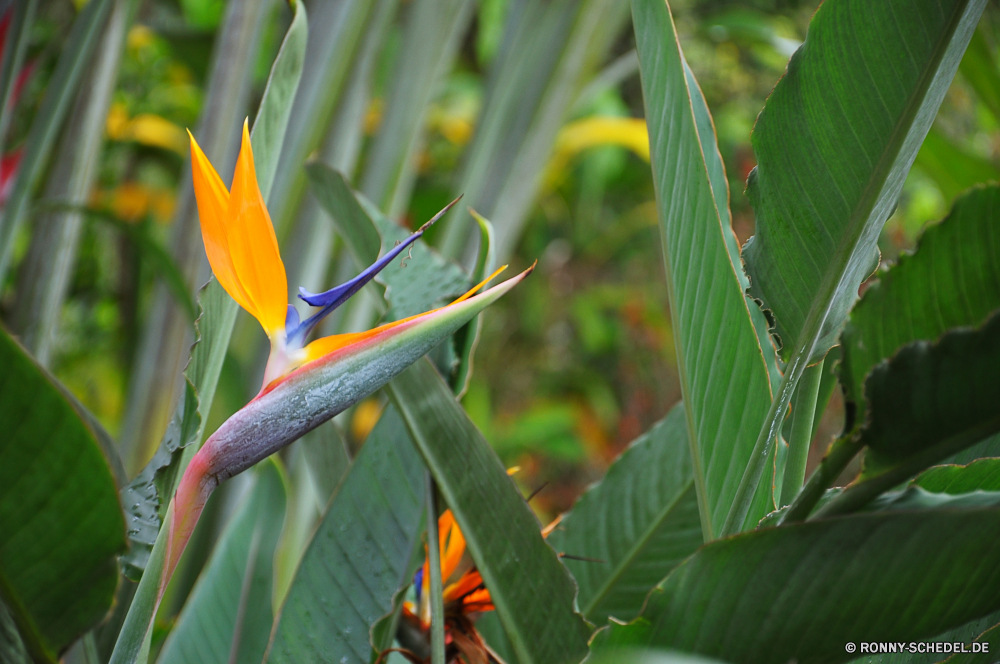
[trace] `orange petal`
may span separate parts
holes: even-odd
[[[441,545],[441,572],[442,580],[447,580],[456,570],[465,552],[466,546],[464,537],[454,520],[453,515],[450,510],[446,510],[439,520],[439,537]]]
[[[491,611],[495,609],[491,596],[488,590],[484,589],[476,591],[468,595],[463,601],[463,610],[467,613]]]
[[[284,330],[288,292],[286,273],[280,257],[276,236],[265,204],[257,183],[247,122],[245,120],[241,147],[234,175],[228,208],[228,237],[233,266],[253,309],[248,309],[259,321],[267,334],[272,337],[280,330]]]
[[[222,287],[247,311],[259,318],[238,277],[232,260],[227,229],[227,219],[230,195],[221,179],[192,135],[188,131],[191,145],[191,160],[193,185],[199,214],[200,227],[207,256],[213,272]]]
[[[462,598],[483,585],[482,577],[478,571],[472,570],[463,575],[458,581],[450,585],[444,589],[443,593],[445,601],[453,601]]]

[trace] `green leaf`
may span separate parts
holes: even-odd
[[[950,214],[941,223],[926,229],[913,255],[902,255],[897,264],[879,276],[879,280],[870,286],[851,314],[850,321],[843,334],[844,361],[841,366],[841,381],[847,387],[847,397],[857,403],[861,420],[865,409],[861,388],[873,367],[905,345],[918,340],[933,341],[952,328],[980,326],[991,312],[1000,307],[1000,188],[993,185],[975,188],[957,200]]]
[[[0,55],[0,155],[6,152],[4,143],[14,110],[13,94],[24,60],[31,35],[34,18],[38,4],[38,0],[25,0],[13,6],[7,30],[7,37]]]
[[[968,152],[954,143],[936,127],[931,127],[916,157],[914,165],[930,177],[938,186],[946,201],[950,203],[968,188],[987,181],[1000,179],[1000,169],[990,161]]]
[[[751,138],[758,164],[748,180],[747,194],[756,212],[756,231],[742,251],[751,281],[750,293],[775,315],[782,356],[794,366],[817,362],[833,346],[862,281],[878,266],[877,238],[895,204],[904,180],[956,70],[985,4],[982,0],[896,0],[874,3],[857,0],[839,0],[822,4],[813,17],[805,43],[795,54],[757,119]]]
[[[355,193],[340,172],[318,161],[312,161],[306,164],[305,169],[310,181],[312,192],[321,206],[329,214],[359,269],[363,269],[376,261],[379,255],[382,241],[373,221],[359,203]]]
[[[593,655],[586,660],[587,664],[722,664],[719,660],[700,657],[678,652],[623,648],[611,650]]]
[[[714,145],[714,138],[701,136],[705,115],[694,112],[692,99],[700,98],[700,91],[692,88],[667,5],[660,0],[634,0],[633,14],[651,148],[651,161],[658,208],[678,366],[686,411],[695,478],[705,540],[719,534],[750,459],[756,436],[771,401],[768,372],[727,241],[728,235],[718,203],[729,197],[721,192],[718,167],[707,164],[703,144]],[[752,525],[772,509],[770,477],[760,474],[752,481],[754,501],[739,524]]]
[[[861,431],[862,440],[869,447],[865,466],[877,467],[896,463],[938,445],[950,446],[943,458],[1000,431],[1000,374],[995,370],[1000,364],[1000,312],[978,330],[961,329],[948,332],[937,343],[916,342],[905,347],[886,363],[878,365],[870,374],[865,385],[865,392],[870,408],[869,420]]]
[[[95,0],[86,4],[77,16],[68,35],[54,71],[48,81],[41,105],[34,116],[14,184],[4,207],[0,213],[0,281],[4,280],[9,264],[13,240],[27,213],[30,196],[38,179],[41,175],[82,77],[91,64],[91,56],[101,36],[112,5],[112,0]],[[29,10],[33,14],[35,2]]]
[[[944,661],[948,664],[995,664],[997,656],[996,651],[996,643],[1000,643],[1000,624],[996,624],[975,638],[975,642],[986,645],[986,649],[978,653],[967,653],[957,654]],[[996,620],[1000,619],[999,615],[993,615],[991,619]],[[966,648],[971,649],[975,647],[966,644]],[[968,640],[962,640],[961,642],[968,644]]]
[[[758,163],[749,176],[746,193],[756,213],[756,235],[743,247],[743,257],[751,283],[750,292],[776,319],[776,335],[782,344],[781,355],[787,362],[783,379],[759,436],[723,533],[738,532],[760,476],[765,455],[778,435],[794,391],[807,366],[821,360],[836,341],[862,281],[878,266],[877,238],[895,203],[907,173],[945,93],[985,3],[981,0],[863,2],[859,0],[839,0],[822,4],[813,17],[805,43],[793,54],[784,77],[778,82],[759,116],[751,137]]]
[[[762,530],[711,543],[683,563],[652,592],[641,618],[626,627],[612,627],[603,642],[677,649],[743,664],[798,662],[802,664],[843,662],[853,658],[845,649],[846,643],[920,641],[1000,609],[1000,553],[992,534],[1000,524],[1000,508],[925,510],[868,513]]]
[[[564,559],[579,588],[577,601],[583,615],[596,624],[603,624],[609,616],[622,620],[630,620],[637,616],[650,589],[703,543],[697,507],[683,405],[678,403],[662,421],[631,443],[628,449],[614,462],[601,482],[588,489],[549,536],[548,541],[557,551],[591,560]]]
[[[1000,491],[1000,459],[982,459],[965,466],[949,465],[932,467],[924,472],[914,480],[914,484],[928,491],[942,493],[957,494],[975,491]]]
[[[376,137],[368,152],[360,186],[361,191],[381,209],[394,217],[404,211],[415,179],[415,157],[422,138],[427,109],[457,52],[475,4],[472,0],[416,0],[409,9],[398,62],[386,95],[385,112]]]
[[[201,441],[204,423],[200,413],[210,410],[238,309],[237,305],[212,278],[201,292],[203,312],[196,327],[200,339],[193,348],[185,374],[186,379],[185,394],[171,422],[177,425],[169,428],[152,464],[162,464],[165,458],[159,453],[166,448],[168,491],[157,491],[152,483],[162,466],[154,467],[141,486],[139,504],[145,505],[141,516],[151,520],[150,495],[171,496],[176,489],[176,484]],[[266,198],[271,186],[279,149],[287,122],[290,105],[300,73],[307,29],[307,21],[303,2],[293,4],[295,14],[274,63],[251,134],[260,189]],[[165,556],[167,530],[162,523],[110,660],[112,664],[145,663],[148,657],[149,637]],[[178,450],[169,450],[173,443],[182,447],[179,458],[173,458]],[[129,497],[125,505],[135,504]]]
[[[458,364],[454,382],[455,394],[460,401],[468,389],[472,375],[474,354],[477,347],[482,327],[482,316],[478,316],[455,335],[456,348],[458,352]],[[494,231],[492,223],[470,208],[468,209],[478,224],[480,233],[480,245],[476,263],[471,274],[471,284],[479,284],[493,273],[495,262],[495,246]]]
[[[389,407],[375,426],[330,502],[306,552],[277,619],[267,662],[331,662],[368,664],[372,651],[368,633],[374,623],[391,610],[395,591],[411,582],[410,561],[419,537],[424,507],[424,470],[416,450],[408,443],[406,431],[398,414]]]
[[[261,465],[239,509],[226,526],[165,644],[158,660],[159,664],[237,662],[249,664],[260,664],[267,646],[272,622],[272,597],[274,554],[285,516],[286,491],[281,469],[275,460]]]
[[[552,549],[543,541],[538,523],[495,453],[455,399],[451,390],[429,362],[418,361],[389,384],[389,393],[465,538],[470,553],[489,590],[498,615],[520,664],[579,662],[586,653],[589,630],[573,608],[575,590],[571,578]]]
[[[5,331],[0,330],[0,428],[0,509],[0,599],[28,652],[36,662],[50,662],[82,633],[100,621],[111,607],[118,578],[115,556],[125,548],[125,522],[118,500],[115,478],[93,433],[49,378]]]
[[[922,470],[1000,431],[1000,413],[995,406],[1000,400],[1000,376],[993,368],[1000,365],[1000,315],[999,311],[982,328],[975,330],[962,328],[948,332],[936,343],[916,342],[904,347],[890,360],[877,366],[868,377],[864,388],[870,412],[855,441],[868,446],[862,478],[817,512],[818,517],[855,511],[885,491],[908,479]]]

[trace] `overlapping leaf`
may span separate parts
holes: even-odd
[[[452,391],[428,361],[420,360],[389,383],[389,392],[424,460],[463,533],[469,551],[490,592],[497,614],[520,664],[576,664],[586,655],[588,630],[581,616],[572,609],[575,589],[567,570],[561,565],[553,549],[543,541],[538,523],[497,456],[455,399]]]
[[[619,620],[630,620],[638,614],[650,589],[665,577],[678,563],[696,550],[703,543],[698,513],[683,404],[673,408],[668,416],[636,440],[609,469],[602,481],[589,489],[549,536],[548,542],[559,551],[591,560],[564,559],[579,587],[577,601],[582,613],[595,624],[602,624],[610,615]]]
[[[756,212],[756,232],[742,250],[754,294],[775,316],[784,358],[795,364],[816,362],[835,342],[860,285],[879,263],[876,240],[895,203],[906,175],[959,64],[985,3],[981,0],[896,0],[874,3],[857,0],[838,0],[823,3],[812,19],[806,41],[790,60],[786,75],[779,81],[759,116],[751,139],[758,164],[748,181],[747,194]]]
[[[601,646],[630,645],[672,648],[739,663],[840,662],[852,659],[844,644],[874,641],[921,641],[1000,609],[1000,546],[991,532],[1000,524],[1000,507],[990,507],[869,513],[757,531],[709,544],[681,565],[654,590],[641,617],[629,625],[612,627]]]
[[[410,581],[406,576],[424,511],[425,474],[417,451],[408,443],[406,430],[398,414],[390,407],[372,431],[330,503],[308,547],[275,624],[267,662],[296,662],[315,661],[367,664],[373,655],[368,635],[372,625],[391,609],[395,592]]]
[[[718,169],[708,166],[703,144],[713,145],[712,139],[700,135],[706,129],[705,114],[694,114],[692,100],[701,94],[691,86],[668,7],[659,0],[634,0],[633,15],[650,140],[652,165],[662,237],[676,352],[687,416],[695,477],[704,533],[708,540],[721,531],[771,401],[768,373],[728,244],[718,203],[727,198],[714,183],[718,178]],[[754,524],[769,510],[771,477],[755,480],[756,496],[745,522]]]
[[[82,633],[101,620],[111,606],[118,579],[116,557],[125,547],[125,522],[118,502],[115,478],[91,430],[45,374],[5,331],[0,330],[0,449],[0,579],[0,602],[6,606],[1,648],[17,649],[18,639],[36,662],[50,662]]]
[[[1000,308],[1000,187],[992,185],[974,189],[958,199],[948,217],[925,231],[913,255],[904,255],[869,288],[853,311],[843,335],[844,361],[841,366],[842,383],[847,387],[848,397],[857,402],[863,413],[862,386],[865,378],[876,364],[890,357],[901,347],[918,340],[933,341],[953,327],[978,327],[991,312]]]

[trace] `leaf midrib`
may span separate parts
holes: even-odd
[[[583,611],[584,615],[590,618],[592,613],[608,595],[612,588],[627,570],[631,564],[645,548],[653,536],[674,511],[681,501],[695,485],[695,479],[693,475],[669,504],[662,511],[658,518],[654,519],[639,539],[635,543],[630,552],[621,562],[616,571],[608,578]],[[663,576],[666,577],[671,571],[666,571]]]

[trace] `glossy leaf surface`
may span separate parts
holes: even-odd
[[[118,579],[116,555],[125,549],[125,522],[118,502],[115,478],[94,434],[52,381],[11,337],[0,329],[0,442],[0,584],[0,599],[12,621],[3,630],[16,629],[26,649],[36,661],[54,661],[57,654],[104,617],[111,606]]]

